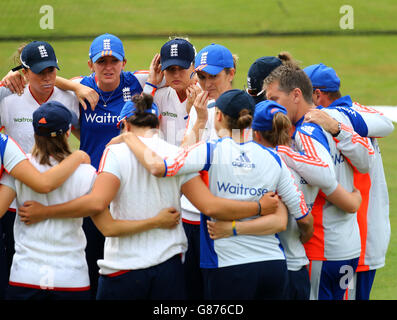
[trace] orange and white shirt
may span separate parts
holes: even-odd
[[[388,189],[386,182],[381,154],[378,142],[375,137],[384,137],[391,133],[394,129],[393,122],[381,113],[371,108],[363,106],[356,102],[353,103],[349,96],[347,96],[333,102],[329,107],[322,109],[342,123],[352,126],[360,135],[370,137],[374,152],[374,160],[367,173],[354,172],[354,184],[360,190],[362,197],[362,203],[357,215],[358,223],[360,228],[361,244],[362,248],[357,271],[364,271],[377,269],[383,267],[385,263],[385,258],[390,238],[389,203]],[[337,144],[338,149],[345,153],[346,144]],[[354,140],[349,144],[354,146]],[[356,160],[352,158],[352,163]]]
[[[336,190],[322,188],[315,201],[312,209],[312,213],[314,221],[314,232],[313,236],[305,245],[306,252],[309,260],[333,260],[335,261],[356,258],[360,255],[361,248],[360,237],[356,214],[348,214],[326,200],[326,196]],[[310,123],[303,123],[303,118],[295,124],[296,130],[293,135],[294,147],[297,151],[303,152],[308,156],[314,159],[320,159],[334,169],[334,173],[337,180],[346,190],[353,191],[353,169],[337,148],[332,136],[326,132],[318,125]],[[373,153],[373,150],[366,143],[360,144],[362,152]],[[343,127],[340,136],[350,136],[354,134]],[[362,169],[364,170],[365,164],[369,165],[368,157],[363,160]],[[308,183],[313,184],[310,180]]]

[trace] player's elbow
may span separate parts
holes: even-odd
[[[50,192],[56,189],[50,182],[43,180],[35,189],[34,187],[34,191],[38,192],[39,193],[45,194]]]
[[[217,210],[216,208],[209,206],[202,206],[204,207],[200,208],[200,212],[207,216],[216,219],[218,219],[221,218],[217,216],[218,211]]]
[[[96,215],[102,212],[106,209],[108,208],[108,204],[104,201],[102,201],[98,199],[92,199],[89,204],[89,211],[90,211],[92,216]]]
[[[114,237],[118,236],[118,235],[113,228],[112,228],[108,225],[100,225],[102,226],[98,226],[97,225],[98,229],[104,237]]]
[[[287,208],[283,202],[281,202],[276,212],[279,222],[278,225],[278,231],[276,232],[282,232],[286,230],[287,229],[288,219],[288,212]]]
[[[210,198],[207,198],[206,201],[203,201],[199,203],[197,207],[200,211],[202,213],[207,216],[211,218],[223,220],[228,220],[225,216],[225,210],[223,206],[219,204],[215,196]]]
[[[359,210],[360,206],[360,204],[358,203],[351,203],[351,204],[345,207],[345,212],[349,214],[354,214]]]
[[[152,175],[161,178],[159,177],[164,177],[165,171],[164,164],[157,164],[153,166],[149,170]]]
[[[305,217],[298,220],[297,221],[298,227],[300,231],[301,236],[300,237],[302,243],[305,243],[310,240],[313,235],[314,231],[313,222],[313,217],[310,213],[305,216]]]
[[[280,232],[286,231],[287,227],[287,219],[280,219],[279,227],[277,233]]]

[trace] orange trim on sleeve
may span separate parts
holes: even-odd
[[[100,163],[98,169],[98,173],[102,172],[106,159],[107,155],[109,151],[109,150],[110,149],[106,148],[101,158]]]

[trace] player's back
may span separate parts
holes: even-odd
[[[210,191],[219,197],[239,200],[252,201],[257,200],[264,194],[271,191],[278,192],[292,213],[303,216],[307,213],[307,209],[289,171],[278,155],[271,149],[262,146],[252,141],[240,144],[234,142],[231,138],[227,137],[219,140],[213,150],[211,165],[208,169]],[[280,243],[276,234],[259,236],[243,235],[215,240],[212,244],[207,237],[203,244],[213,248],[206,251],[216,253],[216,257],[209,255],[207,261],[202,261],[201,266],[211,268],[260,261],[286,259],[280,247]]]
[[[139,162],[125,143],[109,146],[105,151],[99,167],[99,173],[106,172],[114,174],[120,181],[120,187],[110,206],[110,210],[114,219],[142,220],[156,216],[161,209],[172,207],[180,211],[180,189],[183,184],[196,175],[182,175],[178,177],[164,178],[158,178],[150,174]],[[172,229],[154,229],[133,235],[116,238],[107,238],[105,244],[105,259],[99,261],[102,273],[111,273],[119,269],[147,268],[165,261],[174,255],[185,251],[187,244],[182,225],[179,225]],[[176,153],[177,147],[166,142],[157,136],[147,138],[139,137],[143,142],[163,157]]]
[[[324,193],[320,192],[317,197],[313,207],[312,214],[314,218],[314,235],[305,245],[306,251],[309,259],[316,260],[342,260],[351,259],[359,256],[361,247],[357,218],[355,214],[347,213],[326,200]],[[336,179],[345,189],[349,191],[353,190],[353,170],[349,163],[345,160],[342,154],[337,148],[332,136],[317,125],[305,123],[300,125],[295,136],[295,145],[298,151],[307,151],[301,146],[309,145],[325,162],[334,167]]]
[[[14,256],[10,280],[35,285],[40,285],[41,271],[42,266],[46,266],[54,271],[54,287],[85,287],[89,285],[88,274],[84,250],[87,242],[82,229],[82,218],[56,219],[47,219],[32,225],[26,225],[18,219],[15,220],[14,232],[16,252]],[[34,191],[19,181],[12,179],[17,196],[16,201],[17,207],[22,206],[25,201],[34,200],[46,206],[63,203],[84,195],[90,191],[96,176],[95,168],[87,164],[81,164],[71,176],[65,181],[63,185],[47,194],[41,194]],[[48,170],[51,166],[39,164],[36,159],[29,157],[32,164],[41,172]],[[53,161],[54,166],[57,161]]]

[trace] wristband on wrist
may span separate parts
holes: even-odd
[[[236,226],[236,222],[234,219],[232,222],[232,227],[233,235],[236,236],[237,236]]]
[[[258,211],[257,215],[260,215],[261,213],[261,204],[259,200],[257,200],[258,206]]]
[[[157,86],[151,83],[146,81],[145,84],[152,86],[152,87],[157,89]]]

